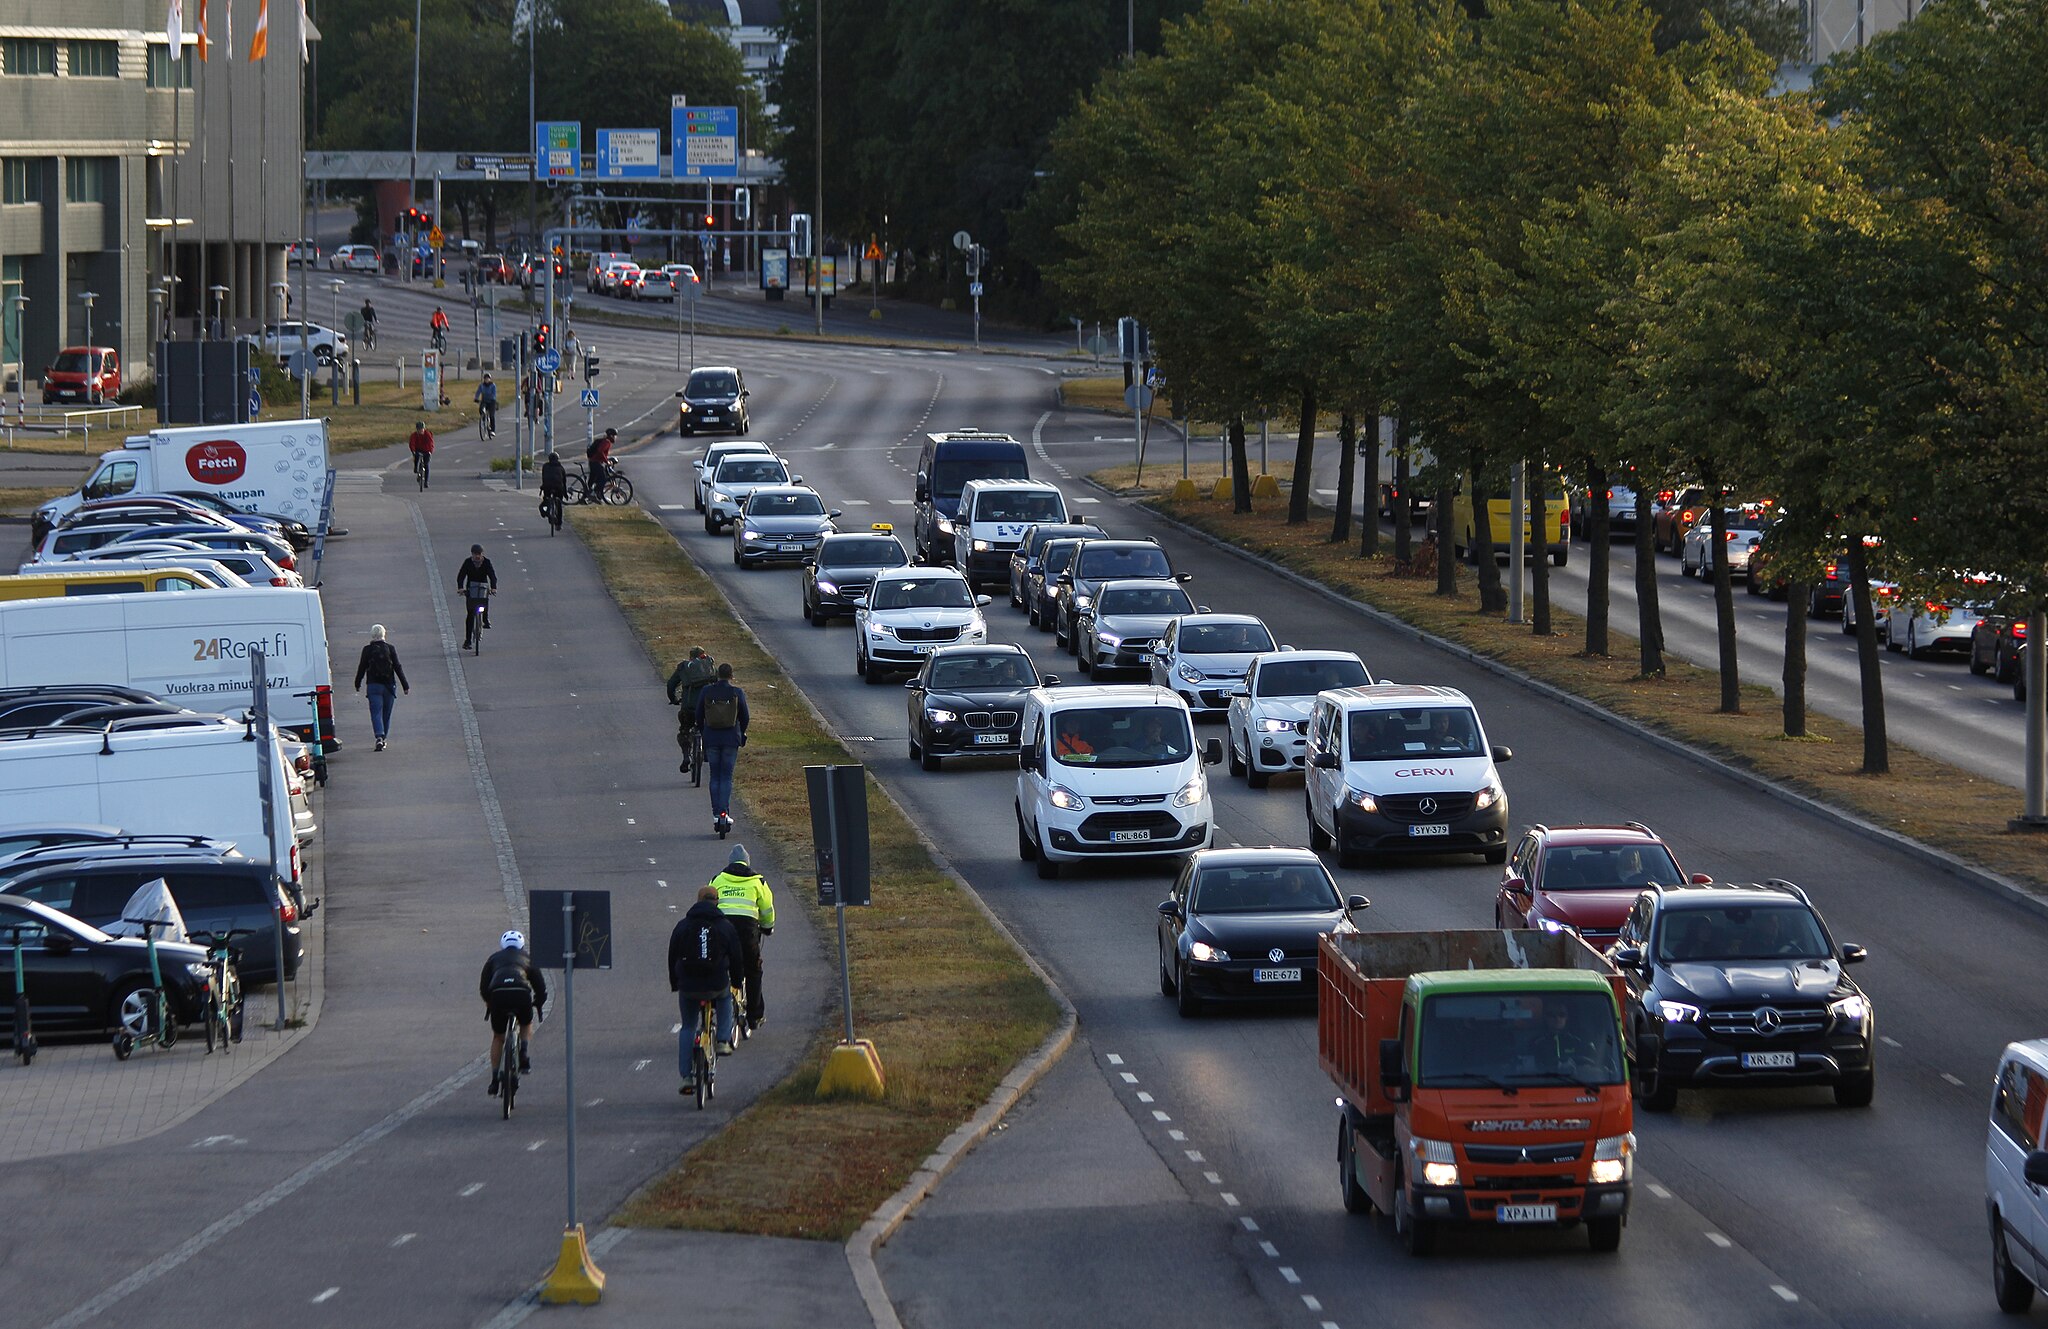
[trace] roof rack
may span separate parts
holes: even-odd
[[[1796,884],[1786,879],[1778,878],[1769,878],[1762,884],[1786,890],[1797,897],[1801,902],[1811,906],[1811,902],[1806,891]]]

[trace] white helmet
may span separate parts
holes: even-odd
[[[524,934],[516,928],[503,933],[500,940],[502,948],[525,949],[526,941]]]

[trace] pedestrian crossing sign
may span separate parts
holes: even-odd
[[[597,409],[599,405],[599,390],[592,388],[581,389],[581,406],[588,409]]]

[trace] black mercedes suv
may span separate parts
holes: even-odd
[[[1682,1087],[1731,1087],[1829,1084],[1840,1106],[1868,1106],[1874,1095],[1874,1013],[1869,999],[1843,970],[1867,956],[1863,946],[1836,943],[1803,889],[1776,878],[1765,883],[1656,886],[1640,895],[1608,954],[1623,974],[1631,993],[1631,1018],[1639,1060],[1639,1097],[1648,1111],[1670,1111]]]

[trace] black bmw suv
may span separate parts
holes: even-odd
[[[1640,895],[1608,954],[1622,972],[1631,993],[1631,1018],[1640,1064],[1639,1097],[1648,1111],[1670,1111],[1682,1087],[1730,1087],[1829,1084],[1839,1106],[1867,1106],[1874,1096],[1874,1012],[1867,997],[1843,970],[1867,957],[1863,946],[1836,943],[1803,889],[1775,878],[1765,883],[1656,886]]]

